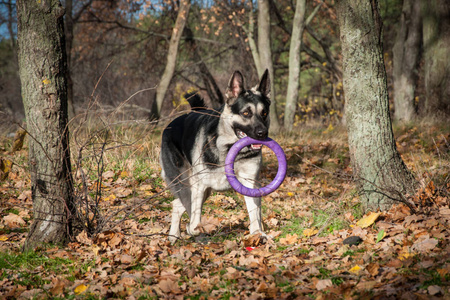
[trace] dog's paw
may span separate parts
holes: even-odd
[[[177,242],[180,237],[178,236],[173,235],[169,235],[168,239],[171,244],[173,245]]]
[[[197,225],[188,225],[186,229],[188,234],[192,236],[198,236],[201,232],[197,227],[199,226]]]

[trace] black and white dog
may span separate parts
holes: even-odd
[[[226,102],[218,111],[206,109],[202,98],[197,95],[191,95],[189,101],[192,111],[173,120],[163,132],[160,161],[162,169],[162,175],[174,195],[172,216],[169,241],[175,242],[180,235],[180,223],[183,212],[187,211],[191,222],[187,227],[187,232],[191,235],[197,235],[201,232],[197,227],[200,223],[203,204],[212,191],[223,191],[231,188],[225,176],[224,164],[227,153],[233,144],[238,140],[246,136],[262,141],[268,137],[269,122],[270,90],[270,81],[267,69],[258,85],[248,91],[244,87],[244,78],[238,70],[231,76],[226,93]],[[241,150],[236,159],[234,167],[237,178],[247,187],[256,188],[260,187],[258,181],[262,159],[261,154],[261,144],[254,144]],[[250,220],[250,233],[263,233],[261,221],[261,198],[244,197]]]

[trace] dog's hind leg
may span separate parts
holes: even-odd
[[[201,232],[197,227],[201,221],[201,215],[203,203],[210,194],[212,189],[203,187],[203,186],[198,185],[192,189],[191,206],[190,223],[187,229],[188,233],[193,236],[199,235]]]
[[[180,199],[176,198],[178,199],[173,200],[172,205],[173,206],[172,211],[172,216],[171,225],[169,233],[169,241],[173,244],[175,243],[180,236],[181,232],[180,233],[180,228],[181,218],[183,214],[186,210]]]

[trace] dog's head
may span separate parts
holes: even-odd
[[[239,71],[235,71],[229,81],[226,93],[226,107],[230,114],[230,124],[235,134],[238,138],[242,138],[246,136],[259,140],[264,140],[268,137],[268,133],[270,122],[269,116],[270,96],[270,82],[268,70],[266,70],[261,79],[259,84],[250,90],[244,89],[244,79],[242,75]]]

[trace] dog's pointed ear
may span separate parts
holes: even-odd
[[[244,79],[242,73],[239,71],[235,71],[231,77],[229,81],[226,93],[227,100],[234,99],[238,97],[240,93],[244,90]]]
[[[267,68],[261,78],[258,88],[259,93],[260,92],[268,98],[270,98],[270,92],[271,86],[270,88],[271,83],[270,82],[270,78],[268,69]]]

